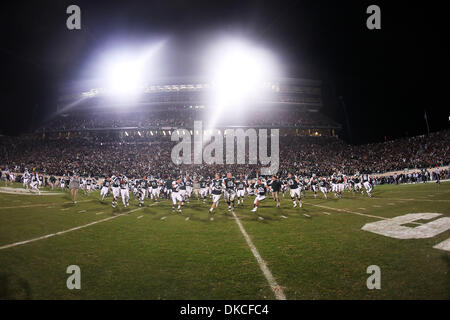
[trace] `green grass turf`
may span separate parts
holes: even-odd
[[[70,204],[70,193],[65,192],[58,196],[31,196],[0,193],[0,246],[14,243],[66,230],[133,210],[133,212],[77,230],[21,245],[0,250],[0,299],[275,299],[274,295],[231,214],[222,199],[213,221],[209,220],[208,210],[211,200],[206,204],[193,200],[184,207],[182,214],[172,213],[170,203],[164,200],[157,204],[147,199],[145,208],[138,210],[136,199],[132,198],[130,207],[112,209],[110,196],[104,204],[100,202],[98,192],[81,196],[77,205]],[[450,183],[442,183],[440,187],[433,183],[415,185],[377,186],[373,198],[346,192],[342,199],[324,199],[320,194],[316,200],[308,191],[302,208],[293,208],[288,196],[282,200],[282,208],[275,208],[272,198],[265,199],[256,215],[251,212],[253,197],[247,198],[244,205],[234,210],[248,234],[288,299],[450,299],[450,252],[431,248],[450,237],[450,229],[429,239],[399,240],[361,230],[364,224],[380,220],[373,217],[357,215],[347,211],[389,218],[411,213],[436,212],[450,217]],[[78,265],[81,269],[81,290],[68,290],[66,268],[70,265]],[[381,269],[381,290],[368,290],[366,267],[377,264]]]

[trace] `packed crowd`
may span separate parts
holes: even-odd
[[[450,130],[430,134],[429,136],[419,136],[399,139],[385,142],[362,145],[350,145],[338,139],[328,138],[304,138],[299,144],[294,137],[284,137],[289,141],[284,144],[290,148],[281,148],[280,157],[283,165],[289,167],[293,164],[299,170],[303,169],[308,172],[327,176],[331,170],[337,170],[342,172],[351,173],[357,171],[367,173],[380,173],[399,170],[447,165],[450,161]]]
[[[190,165],[186,164],[178,165],[172,162],[171,153],[176,143],[167,138],[156,138],[150,142],[126,142],[119,140],[101,141],[101,138],[90,140],[78,138],[52,140],[48,139],[11,138],[0,138],[0,168],[17,168],[20,173],[26,168],[35,168],[39,172],[47,174],[62,175],[70,171],[76,171],[82,175],[107,176],[117,172],[132,177],[147,175],[175,175],[187,173],[213,176],[217,172],[224,172],[230,170],[235,174],[256,175],[261,166],[257,164]],[[444,166],[450,164],[450,130],[430,134],[429,136],[419,136],[372,144],[360,145],[350,145],[334,137],[280,137],[279,174],[284,176],[289,172],[296,172],[308,175],[328,176],[335,172],[341,172],[348,175],[358,173],[379,174],[385,172],[417,168]]]

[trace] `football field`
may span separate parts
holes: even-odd
[[[247,197],[244,205],[229,213],[223,199],[215,213],[215,221],[210,221],[208,211],[211,199],[205,204],[194,199],[184,206],[182,213],[173,213],[167,199],[156,203],[148,199],[143,209],[137,206],[138,202],[133,196],[129,208],[112,208],[110,195],[102,204],[98,191],[86,196],[81,193],[77,205],[71,204],[69,192],[52,195],[17,194],[11,189],[0,189],[0,299],[367,299],[450,299],[450,182],[443,182],[439,187],[436,183],[376,186],[372,198],[346,191],[342,199],[324,199],[321,193],[315,200],[311,191],[307,191],[302,208],[293,208],[287,193],[280,208],[276,208],[273,200],[268,196],[256,213],[250,212],[254,197]],[[72,275],[66,271],[70,265],[79,266],[81,289],[68,290],[67,280]],[[368,266],[376,266],[379,288],[369,289],[367,283],[373,272],[367,273]]]

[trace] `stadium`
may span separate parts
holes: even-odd
[[[166,54],[167,42],[151,42],[145,50],[134,50],[134,57],[107,55],[92,72],[97,78],[73,77],[57,83],[51,110],[40,114],[18,134],[0,135],[0,299],[92,300],[336,300],[449,299],[450,237],[450,133],[447,121],[430,129],[426,111],[425,119],[428,130],[410,129],[415,134],[399,135],[393,130],[390,138],[365,140],[355,144],[348,132],[372,117],[373,109],[351,123],[345,109],[329,113],[340,101],[337,95],[329,96],[328,82],[316,77],[293,76],[282,71],[275,46],[269,53],[256,42],[237,37],[217,40],[216,54],[204,59],[206,67],[194,77],[181,72],[173,76],[154,75],[155,61]]]

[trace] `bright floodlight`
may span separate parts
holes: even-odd
[[[126,95],[135,93],[142,84],[141,81],[140,67],[138,63],[131,61],[119,61],[111,64],[109,72],[107,79],[108,83],[108,90],[113,94]]]
[[[165,39],[157,43],[138,48],[136,47],[128,47],[118,48],[113,51],[106,51],[103,55],[101,65],[102,80],[103,82],[102,86],[105,86],[108,94],[115,96],[123,96],[127,98],[134,96],[142,90],[149,78],[154,76],[155,70],[156,65],[160,65],[157,61],[158,57],[157,52],[164,46]]]
[[[241,106],[258,97],[262,91],[264,83],[269,81],[276,77],[276,68],[273,57],[265,50],[242,41],[226,41],[218,46],[211,56],[209,69],[213,84],[214,92],[214,104],[219,105],[228,106],[237,105]]]
[[[277,63],[274,57],[271,53],[264,49],[251,43],[235,39],[227,39],[222,41],[211,50],[206,58],[207,61],[206,70],[212,84],[211,96],[209,97],[210,103],[214,108],[214,112],[208,122],[209,127],[205,129],[213,130],[221,117],[224,111],[232,108],[234,113],[240,112],[241,116],[247,107],[261,99],[264,94],[270,94],[265,88],[264,84],[278,78],[280,76]]]

